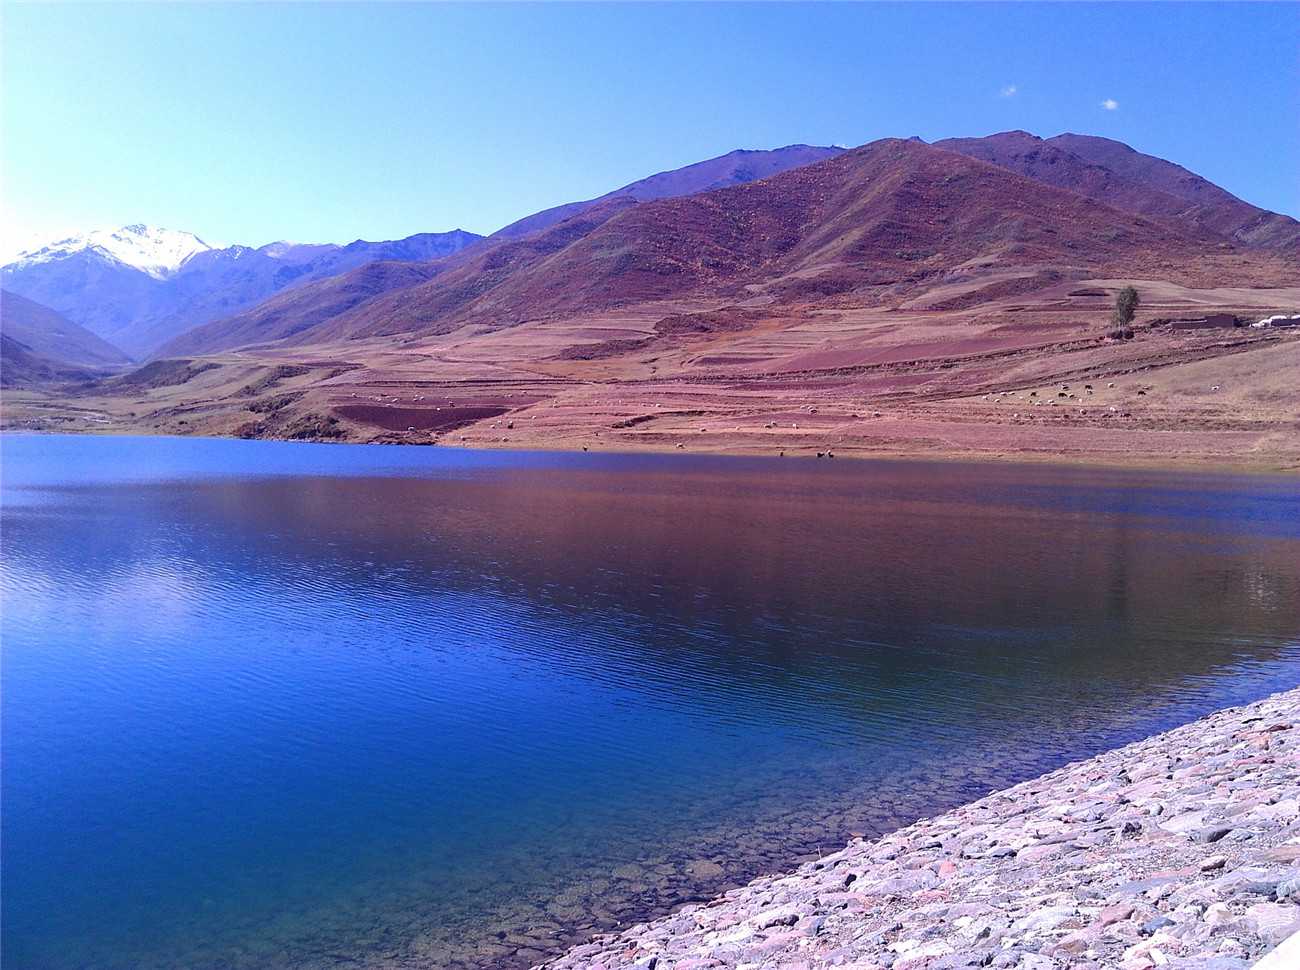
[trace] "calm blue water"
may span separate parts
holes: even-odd
[[[841,845],[853,832],[876,833],[1098,750],[1300,681],[1300,479],[1026,467],[535,454],[177,439],[9,436],[3,437],[3,963],[5,968],[474,967],[527,965],[563,945]]]

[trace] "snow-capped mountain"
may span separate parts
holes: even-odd
[[[115,229],[82,233],[25,250],[0,270],[4,288],[51,309],[140,359],[187,329],[239,311],[288,287],[345,271],[378,260],[425,261],[452,254],[482,237],[461,230],[413,235],[400,240],[377,242],[358,240],[347,245],[278,242],[258,248],[239,245],[216,247],[193,233],[135,224]]]
[[[192,233],[139,224],[135,224],[115,229],[103,229],[75,235],[21,252],[9,266],[20,270],[33,265],[66,259],[81,252],[91,252],[144,272],[157,279],[164,279],[176,272],[195,254],[216,248]]]

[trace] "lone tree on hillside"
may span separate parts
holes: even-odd
[[[1140,302],[1138,292],[1132,285],[1123,287],[1117,294],[1112,315],[1112,324],[1119,327],[1126,326],[1132,322]]]

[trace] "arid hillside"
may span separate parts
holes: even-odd
[[[129,358],[119,349],[47,307],[8,291],[1,291],[0,296],[0,339],[3,351],[0,355],[0,384],[9,387],[78,379],[89,380],[105,372],[123,368],[129,364]]]
[[[507,447],[706,450],[798,456],[927,454],[1300,467],[1300,329],[1247,326],[1273,314],[1300,312],[1300,266],[1288,234],[1295,220],[1251,207],[1179,168],[1120,146],[1103,140],[1011,134],[932,145],[893,138],[736,186],[646,201],[618,194],[518,238],[495,237],[433,262],[380,262],[284,293],[249,311],[193,329],[143,370],[114,379],[45,386],[6,396],[6,426]],[[1116,292],[1136,286],[1142,303],[1129,327],[1110,320]]]
[[[772,150],[736,150],[721,156],[647,177],[588,201],[563,204],[525,217],[493,233],[492,239],[519,238],[548,227],[597,204],[618,198],[630,199],[640,202],[699,193],[770,177],[786,170],[810,164],[840,154],[843,148],[802,145],[792,145]]]
[[[630,195],[612,198],[527,237],[472,249],[391,281],[380,263],[341,279],[348,299],[334,302],[335,281],[295,291],[238,316],[195,329],[164,348],[164,355],[217,352],[259,341],[291,339],[295,344],[384,335],[445,333],[471,323],[494,329],[575,313],[614,309],[648,301],[682,297],[792,305],[810,300],[878,306],[908,298],[941,283],[995,275],[1015,266],[1057,279],[1097,272],[1153,276],[1186,283],[1213,282],[1226,276],[1245,283],[1284,281],[1285,268],[1192,223],[1144,217],[1018,173],[915,141],[889,139],[766,179],[710,192],[638,203]]]
[[[1120,142],[1093,136],[1062,134],[1046,140],[1020,130],[981,138],[949,139],[937,142],[936,146],[996,164],[1037,180],[1093,198],[1115,208],[1211,232],[1246,247],[1300,255],[1300,221],[1253,206],[1176,164],[1137,152]]]
[[[771,150],[741,150],[637,180],[594,199],[555,206],[511,223],[472,247],[460,258],[425,262],[422,269],[390,267],[373,261],[348,273],[307,285],[282,299],[272,299],[197,332],[193,330],[168,344],[156,356],[210,350],[294,336],[361,306],[372,297],[402,291],[446,270],[464,267],[458,279],[471,278],[470,286],[485,290],[503,273],[534,254],[549,255],[631,204],[694,194],[749,182],[838,155],[843,149],[803,145],[793,145]],[[493,255],[481,261],[473,258],[491,248]]]

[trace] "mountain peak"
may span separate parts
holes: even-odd
[[[169,277],[194,255],[214,248],[195,234],[137,223],[114,229],[100,229],[74,235],[20,252],[8,268],[24,268],[31,265],[65,259],[85,252],[131,267],[158,279]]]
[[[587,209],[616,198],[641,202],[688,195],[767,178],[792,168],[804,166],[841,154],[845,148],[830,146],[813,146],[797,143],[774,149],[735,149],[725,154],[646,177],[592,199],[559,205],[516,221],[492,234],[498,238],[519,238],[552,226]]]

